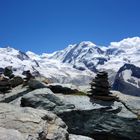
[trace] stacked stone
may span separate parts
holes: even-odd
[[[9,82],[9,79],[5,78],[4,76],[0,76],[0,91],[3,92],[7,91],[11,89],[11,86]]]
[[[107,72],[103,72],[105,71],[101,72],[98,72],[95,78],[96,79],[92,79],[94,80],[90,83],[91,85],[91,91],[92,95],[104,96],[108,96],[110,92],[109,91],[110,88],[108,80],[108,76]]]

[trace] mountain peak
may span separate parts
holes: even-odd
[[[83,41],[78,45],[83,46],[94,47],[97,46],[93,43],[89,41]]]
[[[9,46],[1,48],[0,47],[0,51],[2,54],[6,54],[17,55],[19,51],[20,50],[17,50]]]

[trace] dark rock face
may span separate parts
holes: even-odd
[[[114,113],[110,111],[109,112],[109,108],[107,109],[88,110],[76,110],[64,112],[60,114],[56,114],[67,124],[69,133],[72,133],[80,135],[84,135],[95,138],[97,140],[112,140],[110,139],[117,140],[139,140],[140,134],[140,122],[134,119],[130,119],[117,116],[115,112]]]
[[[18,58],[23,61],[23,60],[27,60],[30,59],[28,55],[26,55],[26,53],[19,51],[19,55],[18,53],[17,58]]]
[[[77,69],[81,71],[87,70],[85,68],[81,66],[73,65],[73,68]]]
[[[99,62],[98,61],[98,65],[104,65],[104,63],[108,61],[106,58],[98,58]]]
[[[85,66],[90,70],[94,72],[98,72],[97,71],[96,67],[93,62],[88,63],[90,62],[87,61],[84,61]]]
[[[113,86],[113,90],[116,90],[121,92],[127,94],[138,96],[140,96],[140,83],[139,85],[140,81],[139,83],[140,79],[140,68],[135,66],[136,65],[129,64],[125,64],[125,65],[121,67],[117,73]]]

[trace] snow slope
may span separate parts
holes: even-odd
[[[83,72],[80,71],[75,69],[70,65],[62,63],[60,61],[48,59],[42,55],[38,55],[32,52],[30,52],[24,53],[20,51],[13,48],[8,47],[6,48],[0,48],[0,67],[1,69],[6,67],[7,66],[12,66],[15,75],[20,75],[22,76],[23,71],[28,70],[30,70],[32,73],[37,74],[37,73],[43,77],[49,78],[50,79],[54,82],[67,83],[72,83],[76,85],[87,84],[89,83],[92,77],[94,77],[95,74],[88,70]]]
[[[13,68],[15,74],[17,74],[21,75],[24,70],[31,70],[31,72],[34,68],[38,67],[38,63],[34,60],[30,59],[30,57],[24,53],[18,50],[13,49],[13,48],[8,47],[6,48],[0,48],[0,66],[1,68],[5,68],[7,66],[13,66],[14,70]]]
[[[63,63],[69,63],[74,66],[73,67],[78,69],[81,70],[86,70],[88,69],[94,72],[96,72],[96,66],[99,64],[104,64],[105,61],[107,61],[107,56],[106,58],[105,53],[100,47],[96,46],[94,43],[87,41],[85,41],[78,44],[70,45],[65,49],[60,51],[55,52],[49,59],[55,59],[59,60]]]
[[[122,41],[118,42],[111,42],[110,45],[106,51],[106,55],[110,56],[109,57],[109,60],[106,62],[104,66],[100,66],[97,68],[107,68],[111,67],[109,68],[116,70],[114,71],[118,71],[120,67],[121,67],[126,63],[134,64],[135,65],[139,67],[140,67],[140,38],[138,37],[135,37],[131,38],[123,39]]]

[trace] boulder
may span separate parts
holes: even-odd
[[[26,106],[36,108],[43,109],[55,112],[55,113],[58,112],[69,109],[73,109],[74,107],[74,105],[72,104],[70,104],[61,99],[54,94],[50,89],[46,88],[41,88],[43,89],[38,89],[30,92],[22,97],[21,100],[21,106],[24,107],[28,107]]]
[[[75,87],[75,89],[68,86],[69,85],[55,84],[50,84],[49,83],[48,88],[50,88],[53,93],[57,93],[68,94],[74,94],[78,92],[79,92]]]
[[[37,89],[42,88],[46,88],[48,86],[46,84],[38,80],[32,79],[28,81],[28,85],[30,89]]]
[[[12,69],[12,66],[8,66],[6,67],[5,67],[4,71],[4,75],[10,78],[10,79],[14,77]]]
[[[40,110],[29,108],[22,108],[18,107],[3,103],[1,103],[0,106],[0,127],[2,127],[2,129],[0,129],[0,134],[4,134],[5,135],[4,139],[5,138],[9,136],[5,134],[7,134],[11,135],[11,138],[12,138],[12,131],[14,135],[15,134],[13,137],[14,139],[7,139],[10,140],[19,140],[23,140],[21,139],[28,140],[32,140],[30,139],[37,140],[67,140],[68,138],[68,136],[67,127],[63,121],[54,114],[50,112],[44,110]],[[6,130],[5,132],[3,131]]]
[[[23,80],[22,77],[18,76],[17,76],[13,77],[13,78],[9,80],[9,84],[10,83],[12,87],[15,87],[19,85],[23,84]]]

